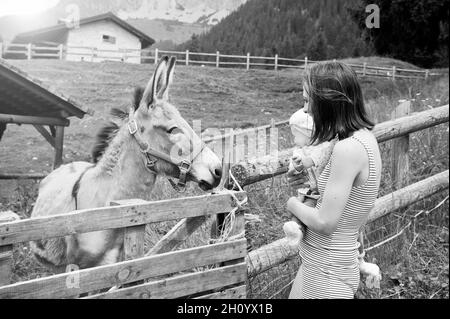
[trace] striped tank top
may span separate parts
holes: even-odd
[[[302,272],[303,279],[302,298],[353,298],[359,284],[359,276],[358,251],[359,245],[358,238],[359,232],[365,223],[378,195],[379,185],[377,178],[377,170],[373,151],[365,140],[360,137],[357,130],[351,137],[361,143],[367,152],[369,163],[369,172],[367,180],[361,185],[352,187],[351,192],[336,229],[331,235],[324,235],[307,228],[299,250],[302,261]],[[333,158],[333,153],[318,180],[318,188],[321,196],[315,208],[320,209],[324,191],[330,175],[331,165]]]

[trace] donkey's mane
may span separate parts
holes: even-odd
[[[111,120],[101,128],[97,134],[96,141],[91,153],[93,163],[98,163],[101,158],[104,154],[110,143],[114,138],[117,134],[121,126],[120,125]],[[120,119],[122,124],[127,120],[129,115],[128,112],[121,108],[111,108],[110,115],[114,118]],[[135,88],[132,103],[132,108],[137,111],[144,92],[144,88],[140,87]]]

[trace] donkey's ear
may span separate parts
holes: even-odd
[[[139,108],[143,106],[148,107],[153,104],[157,97],[157,89],[158,85],[161,81],[165,82],[165,78],[163,75],[166,73],[167,63],[169,59],[168,56],[163,56],[160,60],[157,65],[153,75],[147,85],[140,102]],[[166,85],[163,82],[161,85],[162,86]]]
[[[176,57],[172,56],[169,61],[165,76],[164,84],[161,88],[161,89],[158,93],[158,98],[162,98],[164,100],[168,100],[169,92],[169,88],[172,82],[174,67],[176,64]]]

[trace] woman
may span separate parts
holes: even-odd
[[[309,207],[301,202],[300,198],[292,197],[287,203],[287,209],[307,227],[300,247],[300,254],[302,262],[291,291],[290,298],[353,298],[357,290],[360,278],[358,263],[358,252],[359,244],[357,240],[360,228],[364,225],[377,197],[380,183],[382,162],[376,138],[371,131],[374,126],[364,107],[362,91],[354,71],[344,63],[334,62],[314,64],[306,73],[304,84],[304,111],[311,114],[314,122],[313,143],[320,143],[337,138],[332,154],[325,168],[318,179],[318,186],[320,197],[315,207]],[[293,186],[305,183],[298,175],[288,174],[289,181]],[[297,169],[301,168],[301,162],[296,161]]]

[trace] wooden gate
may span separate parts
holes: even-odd
[[[9,222],[0,224],[0,286],[0,298],[76,298],[83,294],[90,293],[87,298],[245,298],[246,263],[246,241],[244,235],[244,214],[242,210],[236,209],[238,202],[246,196],[245,192],[233,192],[227,191],[223,193],[153,202],[134,200],[114,202],[112,206],[75,211],[68,214]],[[10,284],[12,264],[12,249],[14,244],[36,240],[60,237],[68,235],[116,228],[123,228],[125,232],[124,241],[125,261],[113,264],[73,271],[42,278]],[[170,251],[182,242],[210,216],[225,212],[233,215],[229,231],[229,238],[217,243],[182,250]],[[148,252],[144,255],[144,237],[146,224],[182,219],[177,225],[168,233]]]

